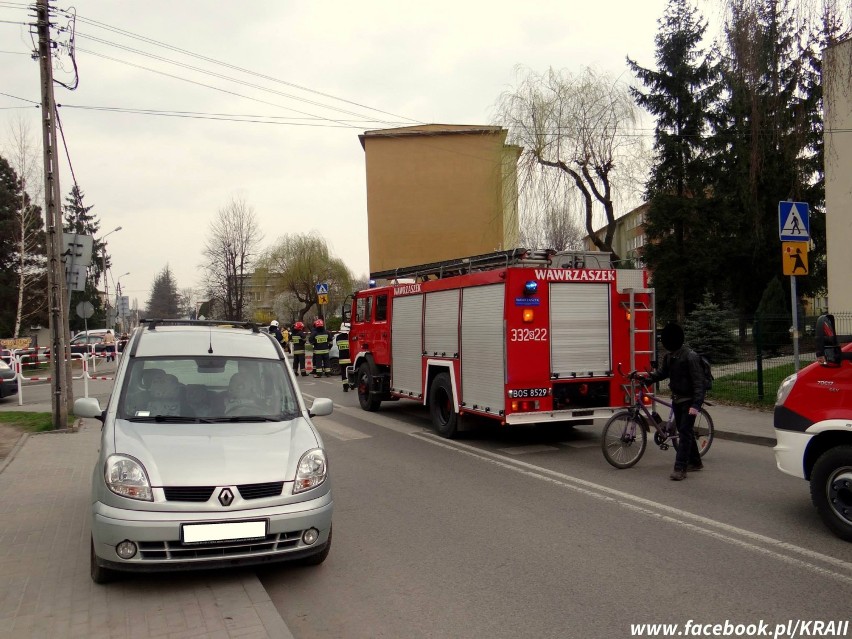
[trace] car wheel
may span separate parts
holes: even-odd
[[[810,484],[812,500],[825,524],[839,537],[847,541],[852,541],[852,446],[838,446],[823,453],[817,460],[812,470]]]
[[[310,566],[321,565],[327,558],[331,549],[332,541],[333,525],[329,531],[329,535],[324,549],[318,553],[307,557],[299,561],[300,565]]]
[[[114,581],[116,577],[115,571],[102,567],[98,565],[94,547],[93,538],[90,543],[90,575],[93,582],[99,584],[105,584]]]
[[[438,434],[446,438],[453,438],[457,433],[459,416],[455,411],[451,381],[448,373],[440,373],[435,378],[429,392],[429,407],[432,420]]]
[[[373,396],[370,391],[372,383],[371,367],[367,361],[359,365],[356,381],[359,403],[363,410],[372,412],[377,411],[380,405],[381,401]]]
[[[339,360],[338,358],[333,358],[330,362],[331,373],[336,376],[341,374],[341,370]]]

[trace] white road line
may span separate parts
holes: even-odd
[[[410,433],[426,442],[541,480],[556,484],[597,499],[613,503],[634,511],[696,531],[726,542],[771,556],[784,562],[806,568],[812,571],[852,585],[852,563],[740,528],[651,500],[628,494],[619,490],[500,455],[458,442],[448,442],[429,432]],[[822,562],[845,572],[837,572],[791,555],[799,555],[810,560]],[[732,535],[737,535],[745,539],[738,539]]]
[[[519,455],[537,453],[559,451],[560,449],[556,447],[544,445],[526,445],[500,449],[497,449],[501,452],[512,455]]]
[[[322,420],[316,420],[315,425],[322,434],[326,434],[343,441],[357,440],[360,439],[371,438],[372,436],[357,430],[332,421]]]

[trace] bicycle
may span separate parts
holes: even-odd
[[[677,451],[679,437],[675,426],[673,404],[656,397],[646,390],[646,383],[637,380],[636,370],[626,375],[630,382],[630,395],[634,402],[628,407],[614,413],[604,426],[602,436],[602,449],[605,459],[613,466],[620,469],[630,468],[640,460],[647,448],[647,434],[650,430],[649,424],[653,424],[655,430],[653,438],[655,443],[662,450],[667,450],[670,445]],[[695,421],[694,430],[700,456],[704,456],[709,450],[712,444],[714,433],[713,419],[705,409],[701,407]],[[668,419],[664,422],[655,409],[657,403],[669,408]],[[619,373],[623,374],[619,366]]]

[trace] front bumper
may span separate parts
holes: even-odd
[[[775,432],[777,444],[773,449],[778,469],[783,472],[801,478],[805,478],[804,464],[805,452],[813,435],[809,433],[779,429],[775,428]]]
[[[218,513],[137,511],[115,508],[96,501],[93,507],[92,534],[97,563],[104,567],[125,571],[149,571],[214,568],[292,560],[322,552],[327,542],[332,521],[333,501],[330,492],[313,500],[288,505]],[[182,524],[243,522],[259,520],[267,521],[267,537],[259,539],[186,544],[181,541]],[[115,552],[116,545],[125,540],[133,541],[139,549],[135,556],[128,560],[121,559]],[[316,543],[307,546],[302,540],[302,532],[310,528],[320,530]]]

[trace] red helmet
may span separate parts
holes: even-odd
[[[304,329],[304,325],[303,322],[299,321],[298,321],[294,323],[294,329],[297,330],[302,330]]]
[[[316,328],[320,328],[324,327],[324,321],[319,318],[314,321],[314,327]]]

